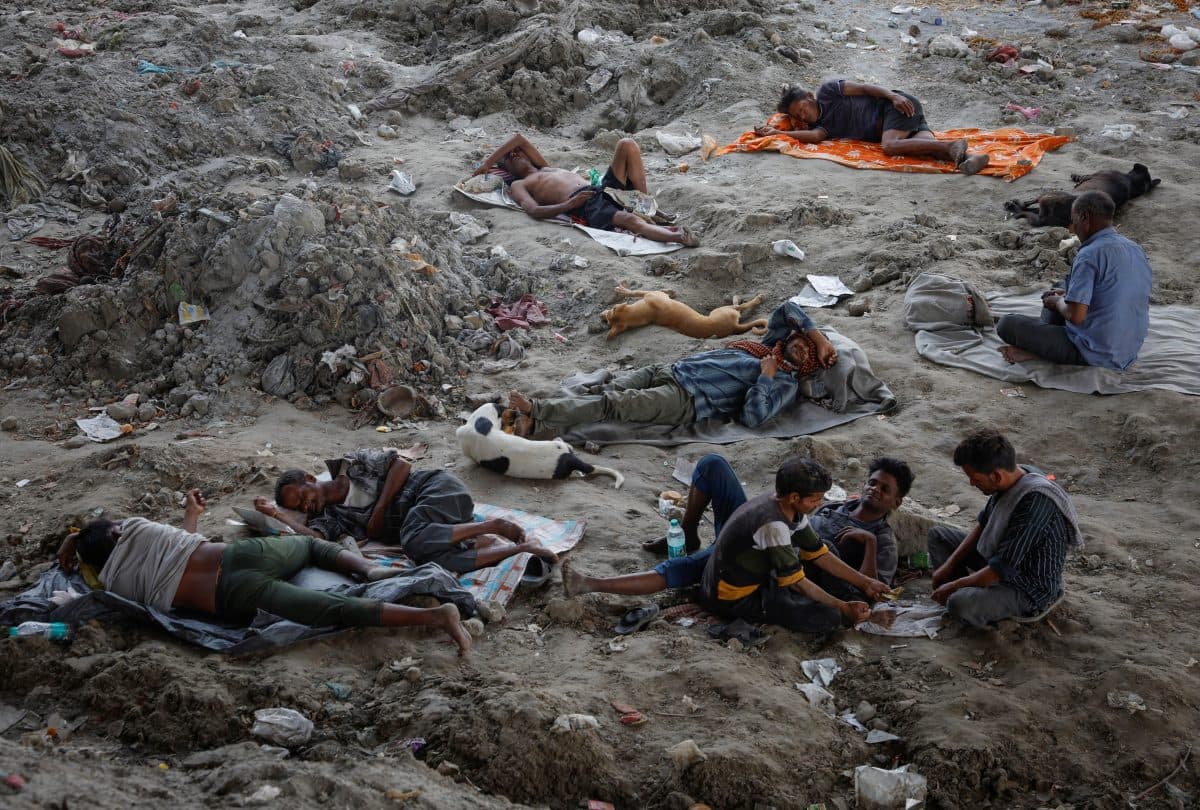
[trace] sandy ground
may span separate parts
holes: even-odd
[[[34,3],[2,23],[7,80],[0,136],[49,178],[72,150],[90,151],[102,194],[140,212],[171,190],[190,205],[232,210],[290,193],[363,216],[273,248],[315,262],[312,241],[361,272],[395,236],[426,238],[442,277],[407,275],[421,310],[396,342],[416,341],[424,323],[442,375],[411,380],[439,399],[443,416],[383,434],[356,429],[335,386],[278,399],[257,388],[268,354],[250,352],[243,286],[202,286],[215,317],[176,359],[153,334],[165,317],[118,309],[107,338],[65,347],[53,333],[62,306],[78,307],[94,290],[34,299],[27,289],[57,261],[21,242],[0,245],[7,297],[24,296],[29,317],[0,327],[6,349],[0,415],[18,420],[0,446],[3,547],[19,572],[0,595],[16,593],[44,569],[65,528],[96,509],[176,520],[175,492],[199,485],[211,499],[200,530],[228,536],[230,508],[267,493],[276,474],[357,446],[430,444],[426,465],[453,468],[481,500],[589,523],[573,561],[588,572],[625,574],[654,564],[637,546],[664,528],[653,506],[678,454],[694,460],[713,447],[610,447],[600,457],[628,477],[618,492],[602,480],[536,484],[498,478],[462,460],[452,437],[470,395],[519,389],[547,394],[570,369],[650,364],[710,345],[650,327],[606,343],[599,318],[616,281],[673,289],[699,310],[760,292],[775,303],[798,291],[805,273],[838,274],[872,301],[869,315],[852,319],[842,306],[813,315],[859,342],[901,403],[890,419],[870,418],[809,438],[725,447],[750,493],[764,491],[783,458],[812,453],[853,491],[875,453],[905,457],[918,474],[903,525],[907,551],[934,509],[965,527],[983,501],[948,458],[962,433],[992,424],[1012,437],[1022,458],[1054,473],[1075,497],[1089,545],[1067,563],[1068,599],[1048,624],[972,632],[950,628],[937,640],[895,640],[848,632],[820,641],[775,630],[765,647],[741,652],[708,640],[702,628],[659,623],[611,652],[612,624],[638,600],[594,596],[565,601],[559,583],[519,596],[462,662],[440,637],[362,630],[261,657],[208,655],[139,626],[87,626],[67,649],[41,640],[0,641],[0,702],[31,713],[0,737],[0,770],[23,774],[29,787],[0,799],[7,806],[239,806],[267,785],[293,806],[570,807],[590,797],[625,807],[852,807],[854,765],[908,763],[930,781],[930,807],[1117,808],[1170,773],[1196,736],[1200,687],[1194,624],[1200,540],[1195,400],[1163,392],[1099,398],[1026,387],[1024,399],[1001,395],[1002,383],[919,360],[900,312],[905,281],[924,269],[960,275],[987,289],[1045,287],[1067,267],[1055,249],[1063,233],[1004,222],[1003,200],[1071,186],[1069,175],[1145,162],[1163,185],[1119,216],[1120,231],[1145,246],[1155,271],[1154,302],[1197,305],[1194,224],[1198,169],[1196,75],[1139,61],[1162,22],[1184,22],[1172,8],[1131,43],[1079,16],[1080,7],[960,2],[946,9],[950,30],[1019,44],[1055,64],[1051,79],[1004,75],[979,59],[923,58],[902,48],[885,4],[676,3],[390,4],[305,1],[292,4],[120,6],[59,8]],[[933,126],[1006,125],[1005,102],[1044,108],[1036,127],[1073,126],[1080,136],[1020,181],[855,171],[818,161],[734,155],[680,172],[653,139],[658,128],[710,133],[724,143],[765,117],[780,83],[843,75],[905,89],[920,97]],[[704,246],[655,262],[617,257],[577,233],[470,203],[448,191],[488,149],[519,127],[558,165],[603,168],[615,140],[628,132],[641,143],[659,202],[701,228]],[[440,314],[466,315],[487,291],[534,292],[549,305],[554,325],[528,336],[521,366],[484,375],[488,357],[465,352]],[[902,742],[868,749],[858,733],[811,708],[796,689],[802,659],[834,656],[845,670],[832,686],[840,708],[868,701]],[[75,418],[134,389],[162,404],[161,426],[107,446],[63,447]],[[366,173],[256,170],[256,161],[277,160],[269,135],[306,123],[336,140]],[[278,704],[303,710],[317,725],[313,742],[282,760],[248,742],[253,710]],[[170,240],[154,272],[257,264],[264,242],[198,262],[188,245],[220,251],[221,227],[203,223]],[[201,75],[217,95],[182,98],[177,83],[135,74],[136,58],[177,65],[231,58],[261,66],[232,80]],[[355,129],[344,107],[508,50],[519,54],[440,84],[396,115],[378,112]],[[65,178],[50,185],[58,214],[39,235],[72,236],[105,220]],[[107,32],[97,55],[73,62],[44,49],[58,20]],[[1138,807],[1184,807],[1200,790],[1196,757]],[[492,232],[464,248],[448,239],[447,212],[470,212]],[[397,156],[422,185],[406,203],[383,191]],[[583,49],[574,33],[593,24],[626,33],[623,43]],[[600,730],[551,734],[554,717],[571,711],[597,716]],[[663,751],[693,738],[708,760],[678,772]],[[35,739],[54,714],[83,724],[67,739],[45,746]],[[620,726],[608,701],[631,702],[651,719],[639,729]],[[767,245],[790,237],[808,253],[804,265],[770,255]],[[1147,707],[1136,714],[1108,706],[1109,692],[1136,691]],[[601,65],[619,76],[589,99],[582,81]],[[73,103],[102,117],[103,139],[68,113]],[[421,677],[410,683],[388,665],[418,657]],[[773,52],[780,43],[812,51],[796,65]],[[1127,142],[1100,135],[1113,122],[1137,127]],[[127,373],[105,365],[123,333]],[[349,701],[333,699],[327,681],[351,685]],[[402,751],[414,736],[429,741],[416,760]],[[858,26],[851,50],[828,36]],[[501,268],[486,258],[500,244],[513,259]],[[12,362],[18,345],[38,361]],[[134,164],[145,181],[112,168]],[[398,139],[376,134],[390,120]]]

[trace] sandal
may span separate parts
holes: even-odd
[[[638,632],[658,617],[661,608],[656,604],[650,604],[630,611],[625,614],[615,628],[615,632],[622,635],[626,635]]]

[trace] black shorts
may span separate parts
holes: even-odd
[[[618,180],[609,167],[602,179],[600,186],[586,186],[576,191],[575,195],[585,190],[592,190],[596,192],[578,212],[585,221],[588,227],[606,230],[611,230],[614,215],[624,209],[602,191],[606,188],[613,188],[623,190],[631,190],[631,186]]]
[[[908,99],[913,103],[914,109],[913,115],[907,117],[893,106],[889,104],[882,115],[882,128],[881,133],[891,130],[898,130],[907,132],[910,137],[915,133],[921,131],[931,131],[923,113],[923,109],[919,100],[912,96],[901,91],[897,91],[899,95]]]

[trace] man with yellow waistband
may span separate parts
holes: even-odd
[[[867,620],[871,611],[865,602],[839,600],[805,577],[805,563],[810,563],[838,578],[852,580],[858,574],[829,551],[808,523],[808,514],[818,508],[831,484],[830,474],[813,459],[798,457],[785,461],[776,474],[775,492],[758,496],[738,508],[723,526],[702,578],[700,600],[706,609],[724,617],[775,624],[797,632],[826,633],[838,629],[845,621],[852,624]]]

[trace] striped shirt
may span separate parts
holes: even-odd
[[[767,493],[750,500],[737,509],[724,524],[700,583],[705,600],[721,602],[737,601],[753,594],[761,587],[773,581],[779,588],[795,584],[805,577],[803,562],[818,558],[829,551],[808,524],[807,516],[801,516],[798,521],[787,521],[773,494]]]
[[[1067,519],[1048,496],[1037,492],[1031,492],[1023,497],[1014,508],[1007,529],[987,564],[1000,575],[1002,581],[1026,594],[1034,604],[1036,613],[1052,602],[1062,593],[1062,573],[1070,536],[1070,526]],[[985,526],[992,513],[997,496],[992,496],[978,518],[981,527]]]

